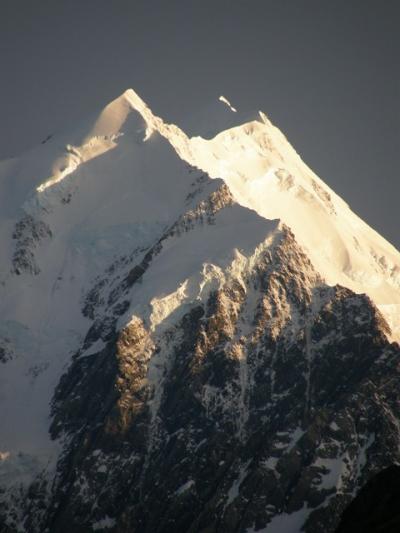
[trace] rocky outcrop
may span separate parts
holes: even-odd
[[[13,357],[13,353],[12,344],[9,338],[1,336],[0,337],[0,363],[4,363],[8,361]]]
[[[12,237],[15,242],[15,248],[12,260],[13,272],[18,275],[24,272],[35,275],[39,274],[40,270],[36,260],[34,251],[41,242],[52,237],[52,233],[49,227],[44,221],[35,219],[32,215],[26,215],[16,223]]]

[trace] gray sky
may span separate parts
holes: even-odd
[[[13,155],[39,142],[50,133],[67,128],[132,86],[157,113],[185,128],[186,117],[223,94],[242,110],[262,109],[286,135],[306,162],[369,223],[399,248],[399,175],[397,159],[400,147],[400,0],[130,0],[0,0],[0,158]]]

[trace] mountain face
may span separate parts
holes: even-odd
[[[0,245],[3,259],[0,269],[0,531],[41,533],[120,532],[221,532],[314,533],[334,531],[345,508],[370,477],[400,460],[399,367],[400,281],[400,254],[362,221],[304,163],[264,114],[244,118],[223,100],[204,122],[208,138],[192,137],[156,116],[133,91],[129,90],[71,133],[50,136],[36,149],[0,164]]]

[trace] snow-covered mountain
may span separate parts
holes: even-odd
[[[400,419],[398,414],[399,356],[400,316],[400,253],[367,225],[301,161],[281,132],[262,113],[246,116],[235,110],[225,98],[192,122],[205,137],[191,136],[156,116],[132,89],[127,91],[72,132],[51,136],[31,152],[0,163],[0,295],[0,531],[59,532],[116,531],[165,532],[176,531],[297,533],[303,525],[307,532],[333,531],[345,506],[369,477],[399,459]]]

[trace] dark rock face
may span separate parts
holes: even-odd
[[[9,338],[1,336],[0,337],[0,363],[4,363],[11,359],[13,356],[12,344]]]
[[[387,324],[367,297],[338,286],[332,288],[324,285],[288,230],[283,229],[271,246],[258,255],[251,268],[238,277],[232,276],[211,292],[207,300],[193,305],[174,325],[160,335],[153,334],[145,322],[138,317],[117,332],[114,322],[108,329],[106,347],[96,354],[77,358],[59,384],[54,398],[52,436],[64,436],[66,443],[46,511],[41,513],[31,504],[25,517],[28,531],[75,532],[99,531],[130,532],[241,532],[265,529],[278,515],[299,513],[301,525],[307,533],[334,532],[342,512],[356,490],[376,472],[399,459],[397,421],[400,349],[386,340]]]
[[[40,269],[36,261],[34,252],[36,247],[44,240],[52,237],[52,233],[49,227],[44,221],[36,219],[30,215],[25,215],[15,226],[12,237],[15,241],[15,249],[12,260],[13,272],[18,275],[25,272],[35,275],[39,274]]]
[[[400,495],[400,466],[392,465],[375,476],[363,487],[357,496],[346,509],[341,519],[340,524],[335,533],[398,533],[400,530],[400,511],[399,507]]]

